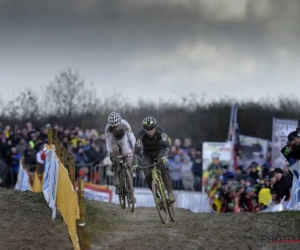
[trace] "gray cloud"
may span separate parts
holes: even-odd
[[[142,82],[175,89],[184,83],[187,87],[210,91],[211,86],[225,90],[232,87],[242,92],[245,87],[238,87],[240,83],[262,85],[265,81],[267,90],[271,85],[285,79],[292,83],[297,82],[293,74],[299,66],[300,14],[300,0],[217,0],[213,1],[201,0],[171,0],[167,1],[153,0],[87,0],[83,1],[65,0],[58,1],[46,0],[0,0],[0,48],[5,48],[2,54],[9,60],[41,67],[38,62],[47,59],[48,64],[44,66],[53,71],[59,66],[75,66],[87,74],[95,75],[93,81],[103,80],[116,85],[121,81],[135,87]]]

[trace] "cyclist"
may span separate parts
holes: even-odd
[[[133,150],[136,140],[134,135],[129,124],[126,120],[122,119],[120,115],[116,112],[112,112],[108,117],[108,123],[105,129],[106,141],[106,145],[107,151],[113,164],[112,168],[114,173],[113,183],[116,187],[116,191],[118,195],[120,182],[118,174],[118,168],[117,170],[118,165],[116,161],[116,156],[121,155],[128,156],[126,159],[128,168],[132,178],[132,171],[131,171],[133,156]],[[135,203],[135,199],[133,196],[130,202]]]
[[[157,126],[156,120],[152,117],[148,117],[143,120],[142,124],[143,128],[138,134],[136,139],[136,143],[134,148],[133,171],[135,171],[140,161],[140,157],[142,156],[142,165],[144,166],[149,165],[154,163],[154,160],[162,161],[162,163],[157,166],[161,170],[162,178],[167,190],[169,199],[171,202],[175,202],[175,198],[172,192],[171,178],[167,170],[168,164],[168,157],[170,152],[169,145],[169,141],[164,129]],[[145,168],[147,169],[143,169],[146,180],[149,188],[151,189],[152,183],[152,173],[150,168]]]

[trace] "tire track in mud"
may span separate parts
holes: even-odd
[[[119,205],[92,201],[86,201],[87,229],[91,237],[92,249],[109,249],[113,250],[120,249],[136,249],[140,250],[157,249],[205,249],[212,250],[231,249],[236,250],[255,249],[300,249],[300,243],[267,244],[261,240],[262,236],[291,235],[300,236],[300,212],[287,212],[252,214],[196,214],[184,209],[175,209],[176,221],[166,225],[161,223],[155,207],[138,207],[133,214],[128,209],[122,210]],[[51,210],[46,203],[42,194],[4,189],[0,188],[0,206],[1,210],[0,217],[0,249],[15,250],[23,249],[38,250],[62,250],[73,249],[66,227],[61,220],[51,220]]]
[[[252,214],[235,214],[231,213],[225,214],[199,214],[180,208],[175,209],[176,222],[170,222],[166,225],[161,223],[155,207],[137,207],[132,214],[128,209],[122,210],[119,205],[91,201],[87,201],[87,215],[91,209],[95,214],[88,219],[87,224],[91,223],[90,228],[92,239],[92,249],[107,249],[111,250],[132,249],[142,250],[151,249],[170,249],[174,250],[185,249],[205,249],[214,250],[229,249],[240,250],[250,249],[254,250],[259,249],[300,249],[300,243],[268,244],[262,241],[262,235],[284,235],[298,234],[297,229],[291,223],[295,220],[295,216],[287,213],[280,214],[276,213]],[[94,223],[101,225],[101,230],[97,233],[96,226],[93,230]],[[290,227],[282,225],[282,220],[286,223]],[[280,220],[280,226],[275,224]],[[300,219],[299,212],[296,217]]]

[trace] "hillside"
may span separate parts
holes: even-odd
[[[67,250],[74,249],[68,235],[67,229],[64,223],[59,219],[55,220],[51,220],[52,211],[48,206],[44,199],[43,194],[38,194],[30,192],[22,192],[11,189],[6,189],[0,188],[0,237],[0,249],[7,250],[51,250],[55,249],[60,250]]]

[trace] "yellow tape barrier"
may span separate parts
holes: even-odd
[[[48,140],[51,144],[46,146],[48,150],[51,149],[56,148],[55,152],[55,156],[59,163],[58,184],[57,189],[56,206],[58,210],[61,214],[66,225],[67,225],[69,234],[74,248],[76,250],[90,250],[90,245],[89,238],[85,232],[85,227],[79,226],[80,224],[84,224],[85,220],[85,207],[84,198],[80,198],[80,203],[78,197],[79,196],[83,196],[83,191],[84,187],[83,180],[79,186],[80,192],[76,192],[74,184],[75,180],[74,175],[74,164],[73,157],[69,158],[69,167],[69,169],[71,164],[70,174],[62,162],[65,156],[61,149],[59,146],[60,142],[56,138],[56,130],[49,130],[48,135]],[[41,178],[37,168],[33,176],[33,180],[29,184],[31,188],[32,192],[42,192],[43,182],[43,173]],[[30,174],[26,167],[24,167],[27,171],[28,174]],[[80,212],[80,208],[84,211]],[[72,167],[72,163],[73,161],[73,170]]]
[[[79,244],[79,240],[77,235],[76,224],[76,220],[79,219],[79,210],[77,193],[74,189],[72,184],[70,180],[68,172],[61,162],[59,165],[59,174],[57,192],[56,204],[57,208],[60,212],[68,228],[68,231],[73,244],[75,250],[80,250]]]

